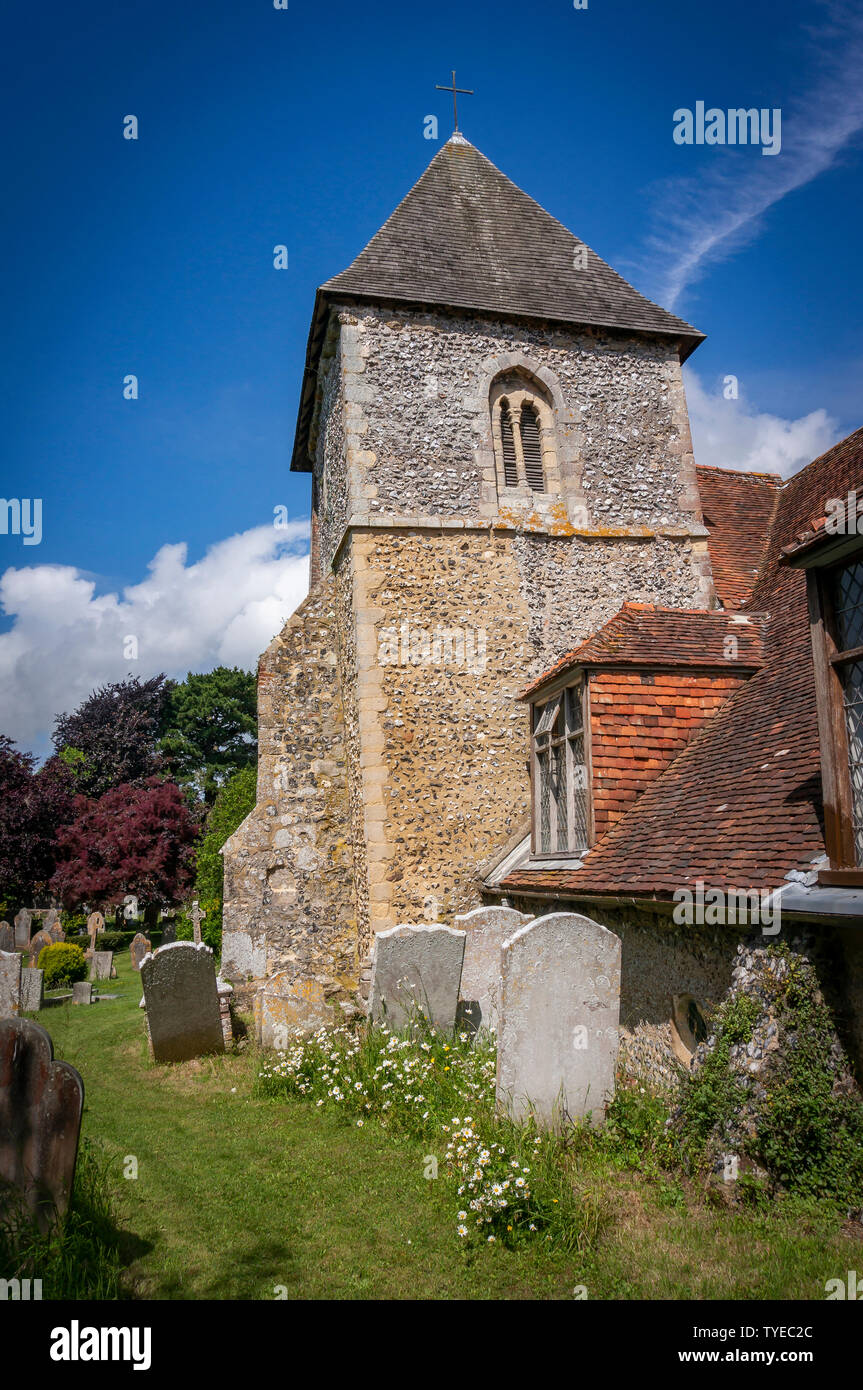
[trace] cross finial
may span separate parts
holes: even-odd
[[[189,916],[193,924],[194,940],[196,944],[201,944],[201,921],[205,918],[206,914],[199,906],[198,900],[194,900],[192,909],[189,914]]]
[[[436,83],[436,90],[442,90],[451,91],[453,95],[454,107],[454,133],[459,133],[457,113],[457,94],[474,94],[473,89],[457,89],[455,82],[455,70],[452,70],[452,86],[443,86]]]

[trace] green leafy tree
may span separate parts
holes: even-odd
[[[257,757],[257,708],[255,675],[238,669],[221,666],[208,673],[188,675],[185,681],[174,686],[170,692],[163,710],[161,750],[174,778],[211,805],[220,789],[238,770],[255,766]]]
[[[220,851],[229,837],[254,807],[256,798],[256,767],[247,767],[237,773],[219,790],[209,814],[204,835],[198,847],[195,894],[206,917],[202,925],[202,935],[205,943],[217,952],[221,949],[222,911],[223,903],[223,863]],[[192,931],[191,923],[184,912],[178,925],[178,937],[191,939]]]

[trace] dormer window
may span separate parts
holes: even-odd
[[[534,493],[545,493],[548,488],[550,470],[555,462],[555,435],[552,408],[544,387],[519,373],[507,373],[497,379],[491,393],[492,424],[500,491],[520,492],[525,498]]]
[[[558,691],[543,702],[532,705],[532,744],[533,854],[543,856],[576,854],[588,847],[588,784],[585,756],[584,686],[580,683]]]

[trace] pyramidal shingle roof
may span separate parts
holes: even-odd
[[[673,335],[697,342],[704,337],[690,325],[645,298],[514,183],[462,136],[451,138],[433,158],[428,168],[350,267],[324,284],[323,290],[484,310],[491,312]],[[587,268],[574,268],[575,251],[584,246]]]
[[[309,342],[292,469],[309,470],[307,439],[314,397],[313,382],[328,304],[338,298],[413,303],[473,310],[513,318],[540,319],[671,338],[678,342],[682,361],[705,337],[689,324],[645,298],[589,248],[515,184],[460,134],[455,135],[438,151],[424,173],[352,264],[319,289]]]

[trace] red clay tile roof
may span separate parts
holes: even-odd
[[[702,879],[708,886],[764,889],[779,887],[790,869],[805,871],[824,851],[820,759],[804,574],[782,562],[782,550],[824,510],[827,498],[845,496],[853,487],[863,491],[863,430],[859,430],[802,470],[779,490],[764,563],[751,598],[751,609],[769,614],[765,644],[765,665],[738,690],[595,847],[580,870],[514,872],[502,881],[503,892],[542,891],[555,896],[602,895],[670,898],[675,890]]]
[[[762,663],[764,620],[761,614],[738,615],[714,610],[664,608],[645,603],[628,602],[595,634],[564,656],[552,667],[534,680],[521,694],[520,699],[530,698],[548,681],[577,666],[630,665],[653,667],[685,667],[747,669],[758,667]],[[736,637],[736,656],[728,655],[727,638]]]
[[[697,467],[696,472],[704,520],[710,534],[709,545],[714,582],[718,598],[725,608],[738,608],[749,598],[766,555],[766,547],[782,484],[779,475],[764,473],[748,473],[713,467]]]

